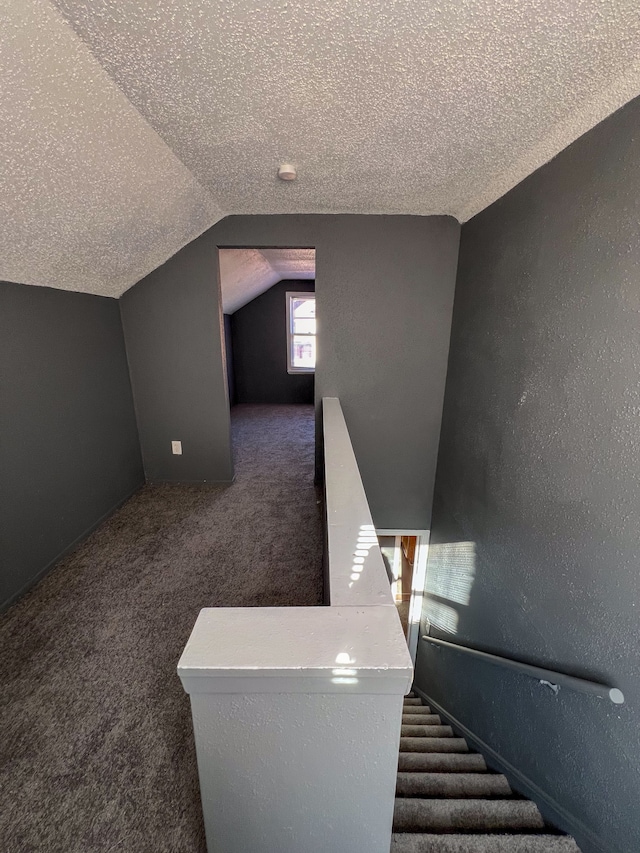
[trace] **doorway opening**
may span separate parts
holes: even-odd
[[[313,405],[316,351],[315,274],[315,248],[219,248],[220,283],[225,335],[225,353],[230,407],[245,404],[256,405]]]
[[[232,448],[236,479],[247,472],[246,463],[250,446],[254,446],[254,458],[259,457],[265,473],[267,466],[273,478],[290,480],[295,476],[306,479],[315,477],[316,451],[315,375],[316,363],[315,248],[255,247],[218,248],[220,290],[224,328],[223,345],[226,368]],[[262,431],[263,437],[258,443],[257,434]]]
[[[389,574],[391,589],[412,659],[415,663],[425,585],[429,538],[429,530],[405,529],[387,530],[377,529],[377,534],[380,547]]]
[[[263,535],[255,556],[280,579],[282,600],[294,604],[310,601],[310,590],[322,601],[322,509],[315,481],[316,435],[315,398],[315,248],[217,247],[223,324],[222,347],[225,359],[235,490],[260,494],[259,507],[252,516],[241,521],[254,529],[261,522],[268,532]]]

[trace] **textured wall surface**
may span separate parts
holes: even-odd
[[[233,350],[231,315],[224,314],[223,318],[224,326],[225,358],[228,393],[230,406],[236,405],[235,373]]]
[[[446,4],[409,0],[356,2],[292,0],[289,4],[256,4],[241,0],[213,4],[208,0],[41,0],[3,0],[0,63],[4,63],[0,113],[3,123],[0,187],[0,277],[117,296],[227,213],[363,213],[446,214],[464,220],[487,205],[596,122],[640,92],[640,65],[637,54],[640,25],[636,0],[467,0]],[[286,184],[276,178],[278,165],[287,159],[298,166],[298,181]]]
[[[637,803],[640,796],[640,536],[640,421],[640,238],[640,101],[635,101],[590,132],[549,164],[463,227],[428,571],[426,615],[434,635],[554,669],[609,682],[623,690],[627,702],[620,706],[562,689],[558,695],[534,681],[421,643],[417,679],[420,686],[564,808],[581,841],[597,840],[605,853],[640,849]]]
[[[275,285],[232,315],[233,344],[237,403],[303,403],[312,404],[314,400],[314,374],[288,374],[287,369],[287,347],[286,292],[313,292],[315,284],[311,281],[284,281]]]
[[[0,608],[31,584],[70,546],[144,481],[118,304],[114,299],[4,283],[0,285],[0,338],[2,437],[0,450]]]
[[[316,294],[319,318],[318,361],[315,377],[316,401],[323,396],[340,397],[376,525],[383,527],[428,527],[443,398],[460,225],[449,217],[283,215],[227,217],[121,299],[141,440],[148,475],[162,471],[165,478],[208,479],[208,460],[214,457],[228,465],[228,424],[219,332],[212,328],[218,310],[215,280],[211,279],[216,246],[316,247]],[[189,432],[199,436],[198,451],[189,467],[184,459],[167,457],[168,442]]]
[[[227,217],[208,232],[219,245],[316,247],[316,297],[319,320],[317,344],[318,356],[315,378],[316,402],[326,395],[340,398],[376,526],[428,528],[443,399],[460,225],[449,217],[284,215]]]
[[[131,289],[120,300],[120,304],[145,472],[148,481],[211,482],[230,482],[234,476],[231,455],[228,391],[223,345],[224,332],[219,290],[217,253],[209,233],[200,237]],[[171,445],[172,440],[182,440],[183,455],[173,455]]]

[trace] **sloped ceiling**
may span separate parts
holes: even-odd
[[[6,1],[0,5],[2,20],[0,50],[0,113],[2,120],[0,144],[0,278],[11,281],[116,296],[160,264],[223,214],[213,198],[140,114],[50,2]]]
[[[219,249],[219,258],[223,313],[231,314],[268,289],[277,282],[288,279],[313,279],[315,275],[315,249]]]
[[[0,47],[2,140],[0,276],[10,280],[117,296],[225,214],[311,212],[449,214],[464,222],[611,112],[640,92],[640,19],[636,0],[465,0],[441,4],[426,0],[292,0],[281,4],[239,0],[0,0],[3,23]],[[277,165],[292,160],[300,176],[294,184],[277,181]]]

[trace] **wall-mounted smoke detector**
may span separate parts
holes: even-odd
[[[287,163],[281,165],[278,170],[278,176],[281,180],[286,181],[292,181],[296,179],[297,175],[296,167],[291,164]]]

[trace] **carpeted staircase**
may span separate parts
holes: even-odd
[[[404,700],[391,853],[580,853],[573,838],[560,834],[545,823],[536,805],[514,793],[505,777],[489,770],[482,755],[471,752],[464,738],[456,737],[451,729],[413,694],[409,694]]]

